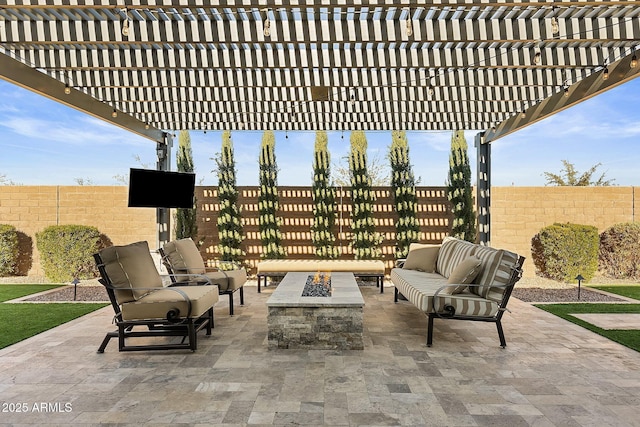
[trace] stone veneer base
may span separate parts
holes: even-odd
[[[359,350],[363,349],[363,315],[364,301],[352,273],[332,273],[332,297],[301,297],[306,279],[310,273],[288,273],[268,301],[268,349],[346,349]]]

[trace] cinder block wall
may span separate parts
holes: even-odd
[[[61,224],[78,224],[95,226],[116,245],[142,240],[148,241],[151,248],[157,247],[156,217],[155,208],[127,208],[128,187],[122,186],[0,186],[0,223],[15,225],[19,232],[21,251],[19,274],[37,277],[43,276],[34,234],[50,225]],[[531,257],[531,238],[543,227],[560,221],[592,225],[602,231],[615,223],[636,221],[635,200],[640,195],[636,187],[492,187],[491,246],[504,248],[523,254],[527,259],[525,266],[525,276],[534,276],[535,270]],[[308,240],[312,214],[309,188],[282,188],[281,199],[282,217],[289,217],[284,224],[285,243],[293,255],[299,257],[313,256],[313,247],[305,245]],[[430,242],[441,241],[449,226],[449,216],[442,187],[422,187],[418,193],[420,201],[418,216],[422,227],[421,240]],[[217,207],[215,187],[198,187],[200,231],[204,241],[202,251],[205,258],[215,258],[216,217]],[[257,193],[253,187],[243,187],[242,205],[246,224],[247,241],[252,267],[259,258],[259,237],[257,233],[257,209],[254,205]],[[378,200],[375,217],[385,238],[385,259],[388,265],[392,265],[394,237],[393,226],[395,217],[389,196],[383,189],[377,189]],[[348,245],[348,222],[345,218],[342,238]],[[349,217],[347,205],[345,217]]]
[[[123,244],[146,239],[152,249],[157,246],[156,225],[156,210],[147,208],[128,208],[128,186],[0,186],[0,223],[15,225],[19,233],[20,251],[19,274],[37,277],[44,276],[40,263],[40,257],[36,247],[36,233],[51,225],[76,224],[94,226],[114,244]]]
[[[526,257],[524,272],[525,277],[536,275],[531,253],[531,240],[543,227],[556,223],[574,223],[596,226],[600,233],[615,223],[636,221],[635,204],[638,189],[634,187],[493,187],[491,195],[491,246],[512,250]]]

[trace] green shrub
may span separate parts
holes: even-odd
[[[534,263],[538,271],[543,276],[555,280],[566,282],[573,282],[578,275],[582,275],[587,282],[592,278],[598,266],[599,237],[597,228],[593,226],[567,223],[563,224],[557,223],[543,228],[532,240],[532,251]]]
[[[16,228],[13,226],[4,224],[0,224],[0,276],[6,276],[15,273],[19,253],[18,248],[18,236]]]
[[[636,223],[620,223],[612,226],[605,230],[600,236],[599,267],[603,274],[610,277],[624,279],[636,279],[640,278],[640,224]]]
[[[54,282],[69,282],[75,278],[82,279],[88,279],[96,277],[96,270],[92,255],[100,249],[102,236],[96,227],[77,225],[59,225],[48,227],[36,234],[37,247],[41,258],[41,263],[47,278]]]

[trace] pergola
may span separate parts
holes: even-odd
[[[495,140],[638,76],[636,49],[640,43],[640,2],[636,0],[319,0],[219,0],[0,0],[0,77],[155,141],[159,152],[159,168],[168,168],[167,151],[174,130],[475,130],[478,155],[478,207],[481,241],[489,242],[490,170],[490,143]]]

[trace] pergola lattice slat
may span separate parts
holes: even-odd
[[[46,77],[75,88],[73,99],[62,97],[58,100],[79,108],[116,109],[132,119],[138,132],[157,141],[157,130],[201,129],[382,130],[446,130],[463,129],[485,131],[488,141],[505,135],[539,119],[537,112],[551,113],[581,100],[575,96],[534,108],[571,86],[573,93],[593,93],[594,83],[580,90],[580,84],[632,55],[640,40],[640,2],[627,0],[510,0],[436,0],[428,2],[355,0],[346,5],[342,0],[283,0],[270,4],[257,0],[225,0],[213,2],[197,0],[126,0],[0,0],[0,52],[11,67],[13,60],[39,72],[13,80],[0,70],[0,77],[37,90],[56,100],[59,94],[47,90]],[[633,72],[612,74],[606,84],[596,84],[597,93],[636,76]],[[262,34],[268,16],[271,24],[271,36]],[[413,35],[407,34],[406,22],[410,16]],[[314,93],[326,93],[326,100],[319,100]],[[559,33],[554,34],[552,20],[558,23]],[[129,35],[121,33],[127,19]],[[533,110],[523,118],[519,112]],[[533,61],[539,51],[540,62]]]

